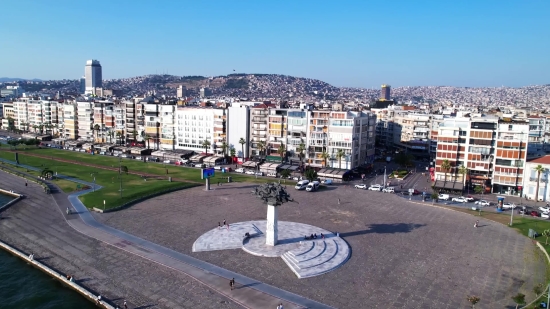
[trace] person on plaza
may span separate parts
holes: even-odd
[[[224,227],[226,224],[226,220],[224,218],[223,223]]]
[[[29,260],[33,261],[34,259],[34,255],[35,254],[31,253],[28,258],[29,258]]]
[[[230,287],[232,291],[234,288],[235,283],[235,279],[234,278],[230,280]]]
[[[101,299],[102,299],[101,295],[98,295],[96,300],[96,304],[99,305],[101,304]]]
[[[218,223],[218,229],[222,228],[221,227],[221,225],[219,221]]]
[[[125,309],[127,309],[128,308],[127,303],[127,302],[125,299],[123,304],[124,308]]]
[[[476,226],[476,229],[479,225],[479,220],[477,220],[474,225],[475,228]]]

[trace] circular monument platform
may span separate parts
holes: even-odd
[[[221,228],[215,228],[205,233],[198,238],[193,245],[193,252],[233,249],[241,248],[246,252],[257,256],[270,257],[281,257],[296,275],[300,278],[316,276],[334,270],[346,262],[350,255],[350,249],[347,243],[332,232],[310,225],[300,223],[283,221],[278,221],[278,243],[274,246],[266,245],[266,227],[267,221],[251,221],[235,223]],[[317,239],[304,239],[316,233]],[[250,238],[245,237],[246,232],[250,234]]]

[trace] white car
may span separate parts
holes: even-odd
[[[367,189],[369,190],[376,191],[381,191],[383,187],[383,186],[379,184],[376,184],[371,186]]]
[[[255,172],[251,170],[247,170],[246,172],[245,170],[245,174],[250,175],[254,175],[255,173]]]
[[[508,203],[504,203],[502,206],[503,209],[512,209],[516,208],[516,205],[512,204],[514,203],[506,202]]]
[[[465,200],[468,202],[474,202],[475,199],[473,197],[467,196],[469,197],[465,197]]]
[[[221,170],[222,168],[222,167],[218,165],[213,168],[216,170]]]
[[[455,202],[459,202],[464,203],[466,202],[466,198],[462,197],[456,197],[451,199],[453,200],[451,201]]]
[[[491,203],[485,200],[478,200],[480,201],[476,201],[475,204],[482,206],[490,206]]]
[[[550,212],[545,212],[541,213],[541,218],[548,219],[550,218]]]
[[[263,172],[255,172],[255,175],[258,176],[263,176]]]
[[[144,159],[140,156],[136,157],[136,160],[140,160]]]
[[[365,189],[367,188],[366,184],[358,184],[354,186],[356,189]]]
[[[234,170],[236,171],[234,172],[240,173],[244,173],[245,172],[244,168],[238,168]]]
[[[323,184],[328,185],[332,184],[333,183],[331,179],[326,179],[322,181]]]
[[[395,193],[395,191],[394,187],[387,187],[383,189],[382,192],[387,193]]]
[[[550,213],[550,207],[546,206],[542,206],[538,208],[541,212],[546,213],[544,212],[549,213]]]
[[[171,160],[164,160],[163,163],[168,164],[172,163],[171,162]]]
[[[450,198],[451,197],[447,194],[439,194],[438,197],[439,200],[443,200],[448,201]]]
[[[277,177],[277,174],[273,172],[270,172],[266,174],[268,175],[266,176],[271,177]]]

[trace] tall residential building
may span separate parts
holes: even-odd
[[[98,60],[87,60],[85,68],[85,92],[89,94],[95,94],[97,88],[102,88],[102,68]]]
[[[94,101],[82,97],[77,99],[76,106],[77,128],[77,139],[89,141],[94,141],[93,123],[94,125]]]
[[[17,128],[24,131],[28,131],[42,134],[44,133],[49,134],[53,134],[56,130],[60,121],[59,119],[58,106],[59,105],[57,101],[44,100],[27,97],[23,97],[13,103],[16,129]]]
[[[126,109],[126,137],[127,141],[135,143],[136,142],[143,142],[143,137],[145,129],[145,119],[143,111],[143,104],[136,100],[129,100],[124,102]]]
[[[77,139],[78,135],[78,124],[77,107],[77,103],[74,101],[65,101],[63,104],[63,122],[60,127],[61,131],[61,137],[66,139],[70,139],[72,140]]]
[[[86,92],[86,77],[84,76],[80,78],[79,83],[79,94],[85,94]]]
[[[523,169],[526,159],[529,125],[527,121],[507,118],[503,119],[496,117],[473,117],[471,118],[450,118],[443,121],[439,127],[437,141],[437,153],[434,179],[436,188],[461,190],[465,184],[467,189],[472,189],[477,185],[482,186],[486,192],[492,192],[502,194],[518,194],[521,190],[523,179]],[[441,167],[446,159],[449,163],[451,168],[446,170]],[[464,175],[459,173],[461,165],[466,167],[468,172]]]
[[[114,109],[115,103],[111,101],[94,101],[93,120],[93,127],[92,125],[94,140],[101,143],[109,141],[112,135],[111,131],[115,128],[115,122]]]
[[[222,146],[226,138],[225,123],[228,109],[216,108],[190,107],[178,106],[176,112],[176,124],[177,130],[175,131],[177,142],[176,149],[190,150],[201,153],[207,151],[202,145],[204,141],[210,141],[210,146],[207,152],[217,154],[223,154]]]
[[[267,146],[267,116],[269,113],[269,109],[271,105],[269,106],[265,104],[258,104],[258,105],[251,107],[250,116],[250,131],[249,129],[250,135],[249,140],[250,138],[249,150],[250,156],[257,156],[266,154]],[[259,146],[263,144],[263,149]]]
[[[381,87],[381,98],[379,98],[383,101],[387,101],[391,100],[391,86],[389,85],[383,84]]]
[[[234,102],[228,107],[227,124],[227,142],[230,149],[234,149],[238,158],[247,158],[251,155],[249,154],[251,137],[250,133],[251,125],[250,127],[251,108],[262,103],[263,102]],[[239,142],[242,138],[246,143],[242,146]]]

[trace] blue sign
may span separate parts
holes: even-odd
[[[213,168],[207,168],[205,169],[201,169],[201,179],[211,178],[215,176],[215,169]]]

